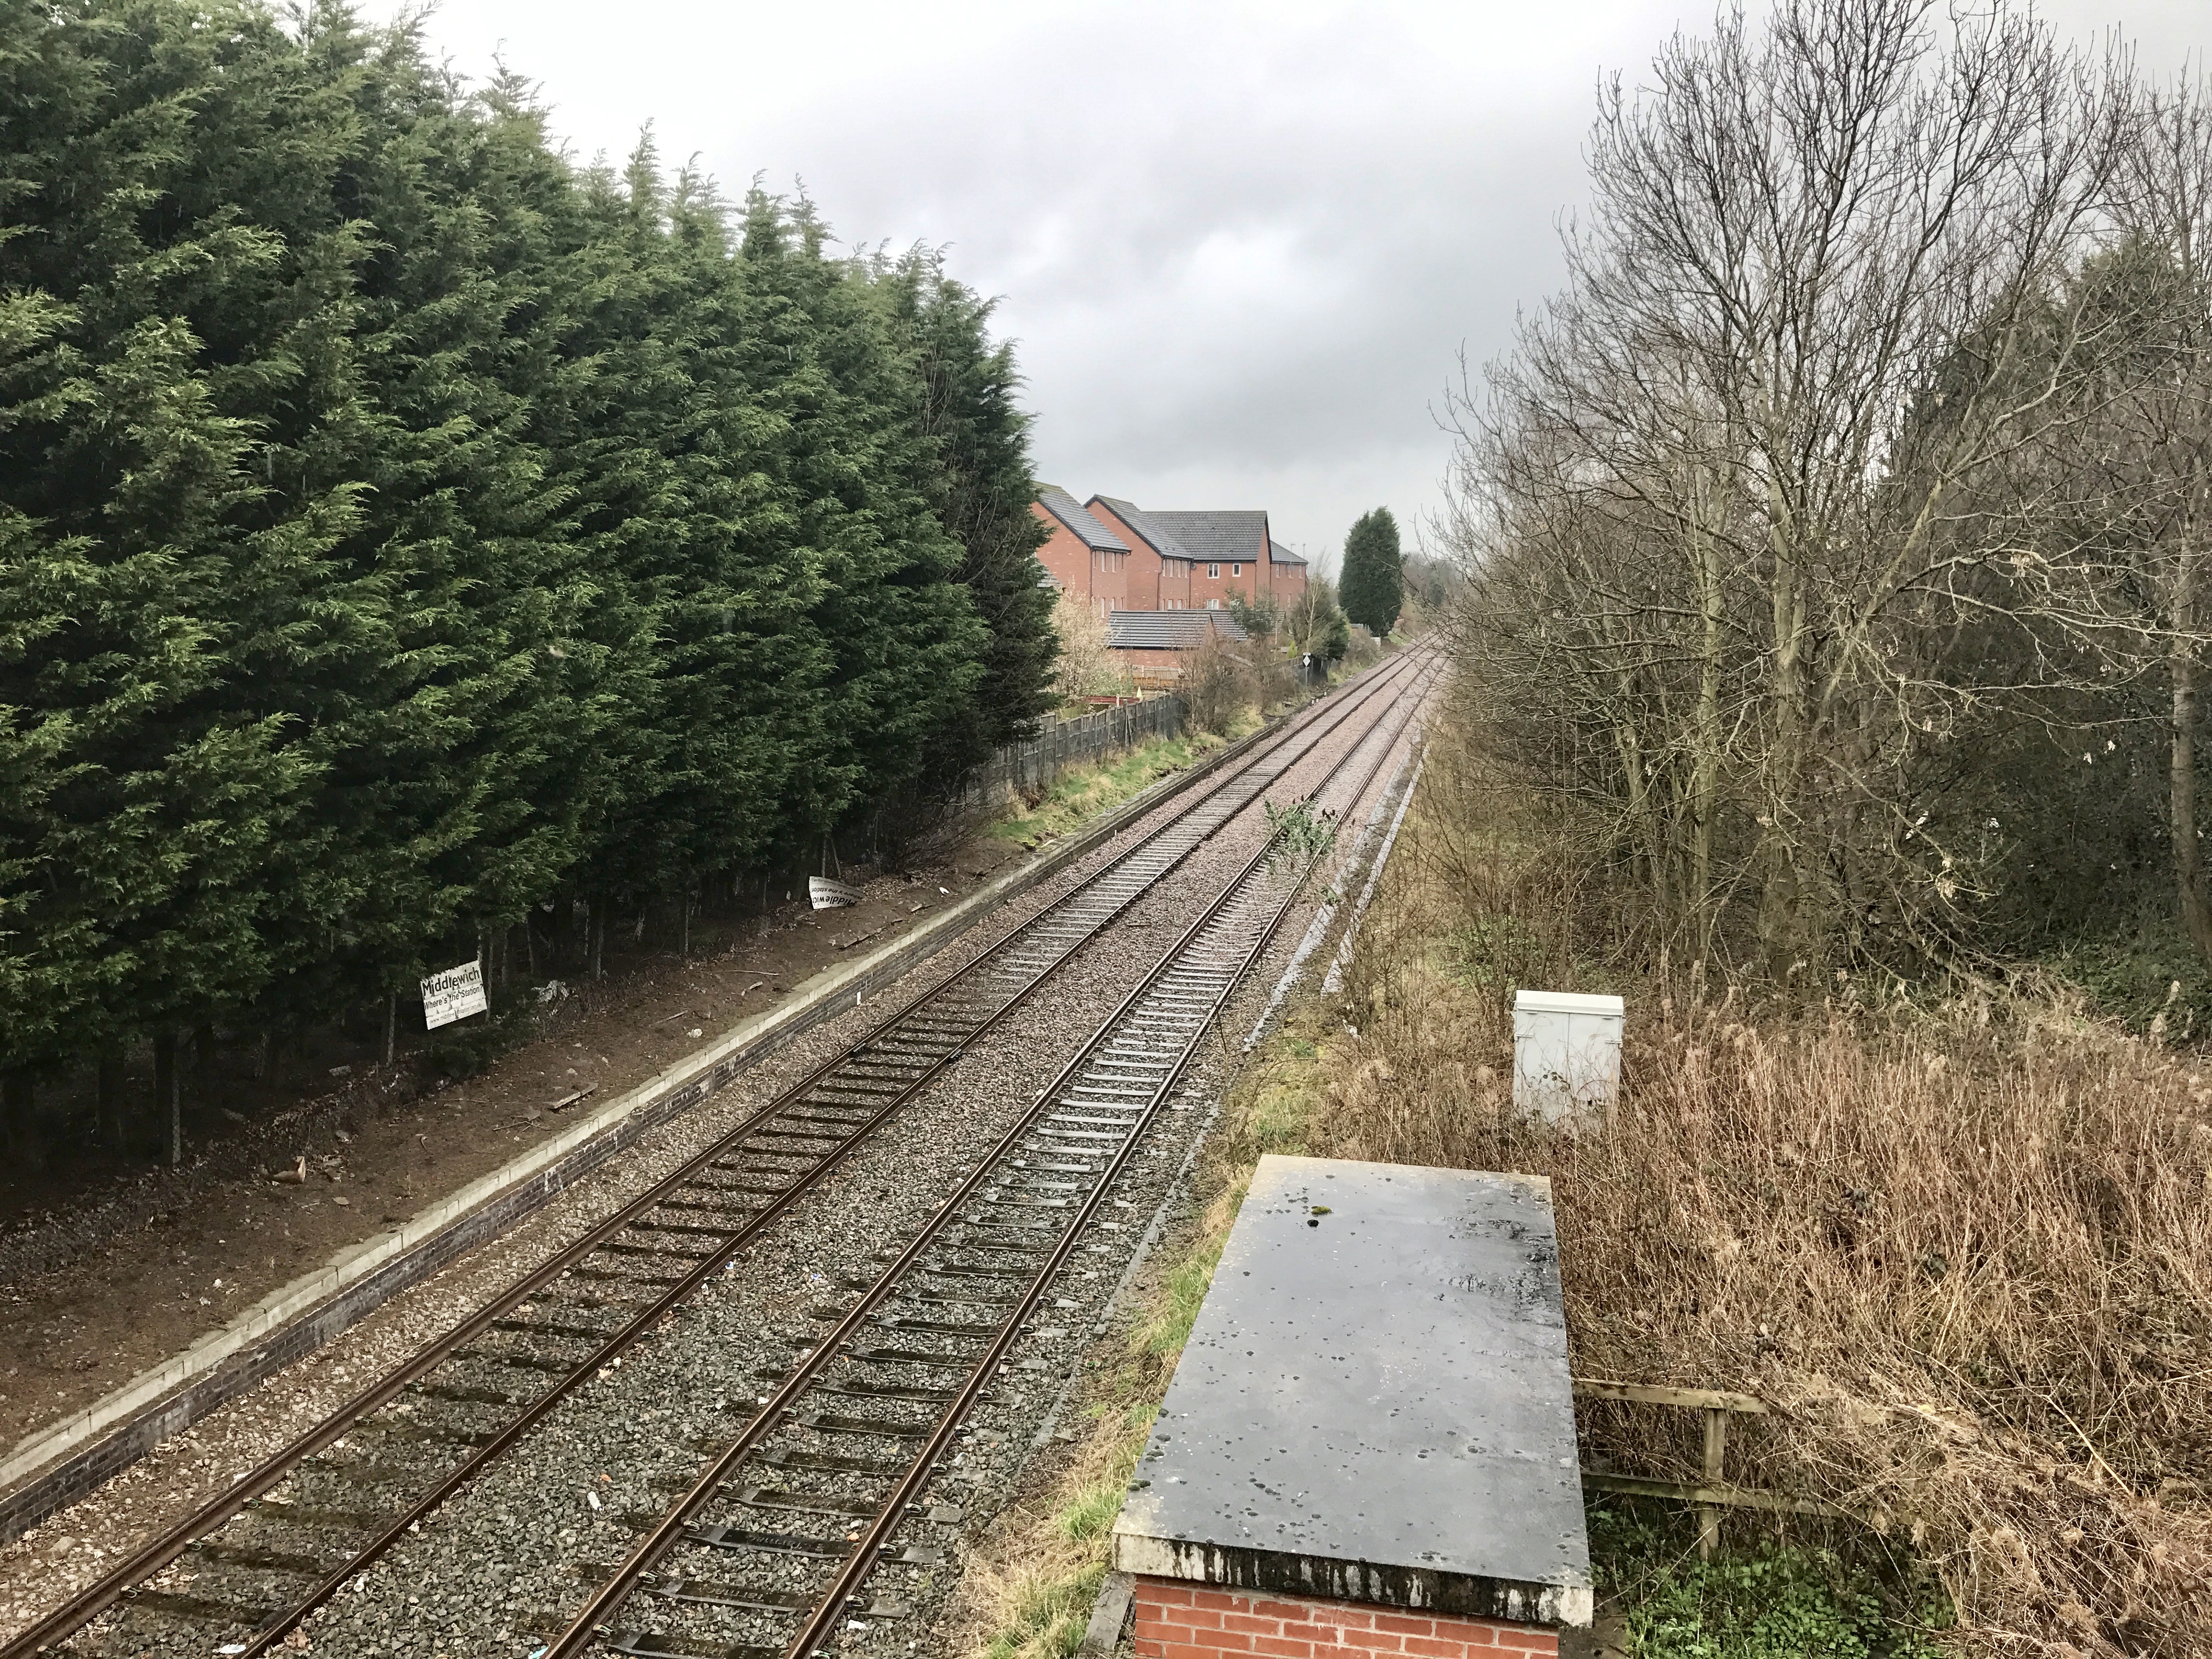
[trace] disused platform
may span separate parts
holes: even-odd
[[[1262,1158],[1114,1529],[1114,1566],[1139,1577],[1139,1637],[1148,1580],[1425,1612],[1553,1630],[1589,1623],[1593,1600],[1577,1451],[1560,1279],[1548,1183],[1538,1177],[1275,1156]],[[1152,1599],[1188,1605],[1170,1590]]]

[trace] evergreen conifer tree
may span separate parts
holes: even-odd
[[[1402,573],[1399,532],[1394,516],[1387,507],[1373,509],[1357,520],[1347,535],[1339,586],[1340,605],[1350,621],[1365,627],[1380,639],[1395,626],[1402,605]]]
[[[878,285],[913,355],[918,395],[915,414],[928,449],[932,492],[941,522],[963,550],[957,576],[989,632],[972,712],[947,732],[929,769],[933,776],[963,772],[995,747],[1031,736],[1049,708],[1057,637],[1052,623],[1053,598],[1035,555],[1048,533],[1030,508],[1036,494],[1029,449],[1030,418],[1013,401],[1021,382],[1009,343],[992,341],[988,329],[995,305],[946,275],[942,251],[918,247],[882,274]]]
[[[32,1074],[150,1041],[173,1078],[178,1033],[222,1025],[301,1026],[387,997],[549,902],[640,900],[818,854],[823,837],[940,787],[1042,713],[1054,644],[1035,562],[1027,439],[1011,349],[988,338],[991,309],[925,250],[894,264],[832,255],[812,207],[754,192],[734,216],[698,177],[662,175],[648,137],[621,174],[568,165],[525,85],[504,76],[473,95],[428,60],[414,23],[373,27],[340,4],[279,19],[256,0],[64,0],[10,16],[0,106],[39,113],[0,130],[0,1024],[7,1110],[25,1113]]]

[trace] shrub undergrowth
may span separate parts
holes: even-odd
[[[1835,1504],[1924,1561],[1959,1610],[1948,1642],[1971,1652],[2197,1656],[2212,1644],[2212,1088],[2184,1054],[2087,1014],[2087,1000],[2045,982],[1960,980],[1920,992],[1837,978],[1781,999],[1644,950],[1610,908],[1578,898],[1571,871],[1533,829],[1481,811],[1446,731],[1363,935],[1344,996],[1297,1033],[1318,1053],[1296,1090],[1255,1073],[1252,1139],[1279,1138],[1296,1117],[1297,1149],[1326,1155],[1544,1174],[1553,1182],[1576,1374],[1749,1391],[1775,1409],[1731,1434],[1729,1477]],[[1606,1120],[1547,1127],[1513,1109],[1511,994],[1519,986],[1625,993],[1630,1009],[1621,1094]],[[1682,1480],[1695,1468],[1692,1413],[1584,1402],[1585,1453],[1629,1472]]]

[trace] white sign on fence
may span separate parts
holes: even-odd
[[[483,985],[480,958],[421,980],[426,1028],[433,1030],[470,1016],[489,1012]]]

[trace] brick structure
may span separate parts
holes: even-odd
[[[1047,489],[1034,511],[1056,532],[1040,556],[1055,583],[1070,592],[1095,592],[1100,550],[1123,549],[1117,560],[1109,551],[1106,556],[1119,585],[1114,604],[1100,614],[1116,609],[1151,611],[1228,609],[1233,600],[1285,609],[1306,592],[1306,561],[1273,538],[1267,513],[1260,510],[1163,511],[1142,509],[1127,500],[1096,495],[1079,506],[1063,492]]]
[[[1252,1656],[1279,1656],[1282,1659],[1334,1659],[1377,1654],[1421,1656],[1425,1659],[1523,1659],[1523,1656],[1556,1656],[1559,1651],[1558,1631],[1490,1619],[1206,1586],[1141,1576],[1133,1583],[1134,1650],[1138,1659],[1252,1659]]]
[[[1184,654],[1218,637],[1233,643],[1249,638],[1243,629],[1227,611],[1121,611],[1110,618],[1108,642],[1117,660],[1128,668],[1139,686],[1170,687],[1181,676]]]
[[[1286,606],[1306,589],[1304,560],[1272,539],[1267,513],[1258,510],[1166,511],[1142,509],[1124,500],[1096,495],[1085,506],[1092,517],[1127,544],[1136,556],[1130,580],[1130,608],[1140,610],[1226,609],[1233,599]]]
[[[1193,607],[1192,556],[1163,529],[1149,522],[1146,515],[1129,501],[1095,495],[1084,505],[1091,516],[1129,546],[1133,555],[1128,575],[1128,608],[1139,611],[1188,610]]]
[[[1270,536],[1268,553],[1271,589],[1279,606],[1286,609],[1305,592],[1308,584],[1308,567],[1305,560],[1290,549],[1273,540]]]

